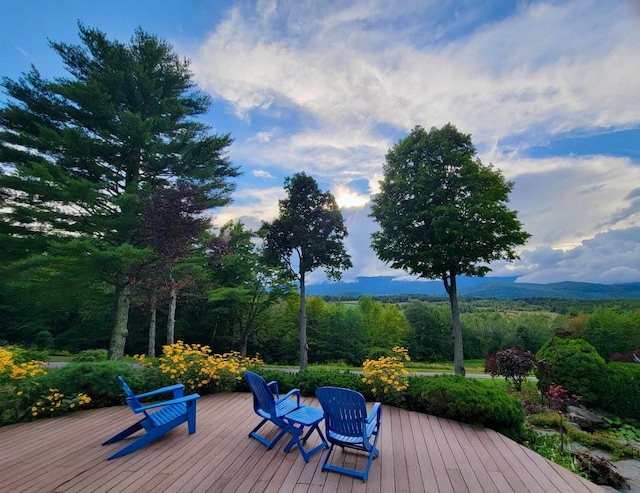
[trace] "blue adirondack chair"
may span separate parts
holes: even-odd
[[[144,418],[106,441],[102,445],[110,444],[121,440],[144,428],[145,433],[107,458],[111,460],[135,451],[163,435],[183,423],[187,421],[189,434],[196,433],[196,401],[200,396],[196,393],[184,397],[184,384],[177,384],[162,388],[146,393],[135,395],[123,378],[118,377],[126,396],[126,401],[135,414],[142,413]],[[159,396],[171,392],[173,399],[143,405],[140,400]]]
[[[376,447],[379,436],[381,423],[381,408],[380,403],[374,403],[371,413],[367,415],[365,399],[360,393],[350,389],[331,387],[322,387],[317,389],[316,394],[324,412],[326,431],[325,436],[330,445],[323,462],[322,469],[336,472],[359,478],[366,482],[373,458],[378,456],[379,452]],[[335,466],[328,463],[331,454],[336,444],[343,449],[348,448],[364,451],[369,455],[364,471]]]
[[[253,395],[253,405],[255,413],[262,418],[262,421],[247,435],[256,439],[266,446],[268,450],[272,449],[279,440],[287,433],[289,426],[283,419],[286,414],[300,407],[300,390],[294,389],[281,397],[279,395],[277,382],[273,381],[268,383],[259,375],[250,371],[246,371],[244,377],[248,384]],[[281,429],[277,436],[270,441],[256,432],[267,422],[271,422]]]

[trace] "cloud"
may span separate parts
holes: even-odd
[[[254,170],[250,173],[254,176],[258,178],[268,179],[272,179],[275,177],[268,172],[269,171],[261,170]]]
[[[460,131],[471,134],[484,162],[494,162],[515,185],[510,201],[531,237],[520,263],[496,267],[503,272],[523,272],[531,278],[549,279],[558,275],[632,278],[635,263],[625,270],[619,264],[595,271],[596,264],[585,263],[584,270],[570,261],[570,255],[585,252],[596,255],[587,241],[638,227],[640,202],[633,185],[639,182],[640,162],[605,155],[528,158],[525,151],[560,137],[587,136],[640,126],[640,89],[636,74],[640,61],[640,17],[632,2],[585,0],[512,3],[488,2],[482,6],[461,7],[455,2],[391,2],[356,0],[349,2],[258,2],[256,9],[245,3],[236,4],[191,57],[199,86],[231,106],[237,116],[250,124],[254,136],[234,145],[233,158],[276,176],[304,170],[318,179],[323,189],[331,188],[352,228],[347,244],[357,259],[350,275],[374,275],[386,271],[368,247],[370,232],[376,227],[365,212],[368,195],[377,193],[386,151],[418,123],[428,128],[452,121]],[[275,188],[265,195],[239,187],[239,199],[225,214],[268,219],[278,212]],[[367,182],[369,190],[355,190],[349,184],[355,181]],[[559,265],[556,275],[546,270],[554,260]],[[542,266],[539,274],[533,274],[532,265]]]
[[[420,123],[427,127],[452,121],[482,144],[496,142],[510,135],[529,132],[536,143],[556,134],[587,128],[624,128],[639,123],[640,86],[636,82],[635,68],[640,64],[640,29],[632,7],[625,2],[606,3],[577,1],[526,5],[499,22],[485,23],[466,35],[452,39],[434,35],[440,42],[424,43],[430,29],[439,30],[435,24],[422,25],[436,1],[422,8],[415,2],[401,8],[390,8],[387,2],[366,2],[322,5],[307,3],[278,5],[262,2],[256,13],[234,7],[193,57],[195,73],[202,87],[231,104],[239,116],[247,119],[252,112],[275,114],[283,110],[300,112],[309,122],[274,142],[266,158],[290,167],[319,165],[339,176],[350,171],[365,176],[374,167],[379,167],[386,150],[400,134]],[[390,32],[398,20],[404,21],[403,30]],[[395,132],[382,132],[377,129],[382,122]]]
[[[638,199],[633,193],[640,180],[640,165],[630,159],[607,156],[588,156],[584,157],[568,156],[539,159],[505,158],[492,154],[493,163],[504,172],[506,178],[515,183],[510,199],[510,207],[518,211],[525,230],[532,235],[527,244],[529,248],[547,245],[553,248],[568,249],[597,234],[612,229],[622,229],[635,226],[638,222]]]
[[[248,139],[248,142],[257,141],[262,143],[266,143],[270,141],[272,136],[271,132],[262,131],[257,133],[254,137]]]
[[[232,203],[224,208],[216,212],[214,220],[215,225],[219,226],[231,220],[241,219],[248,229],[258,229],[262,221],[270,221],[277,217],[278,213],[278,201],[284,198],[285,192],[282,187],[256,188],[247,187],[240,189],[234,194]]]
[[[554,250],[547,247],[524,251],[515,269],[505,269],[506,265],[494,266],[494,275],[522,275],[517,282],[544,283],[566,281],[588,282],[608,284],[630,282],[640,282],[640,228],[636,227],[624,230],[610,231],[596,235],[594,238],[583,241],[576,247],[566,251]]]

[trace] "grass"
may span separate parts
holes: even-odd
[[[48,358],[46,359],[50,362],[68,362],[72,360],[72,356],[62,355],[55,355],[49,354]]]
[[[405,365],[408,370],[412,372],[443,372],[454,373],[454,367],[453,362],[437,362],[433,363],[417,362],[410,362]],[[335,363],[314,364],[310,364],[308,368],[317,370],[360,371],[362,367],[350,366],[342,362],[333,362]],[[465,369],[467,373],[484,373],[484,359],[474,359],[472,360],[465,360]],[[299,365],[277,365],[264,365],[268,368],[284,368],[297,369]]]

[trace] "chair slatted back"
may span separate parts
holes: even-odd
[[[254,411],[259,414],[263,413],[272,416],[276,416],[275,407],[274,396],[268,386],[266,381],[259,375],[250,371],[246,371],[244,376],[251,390],[253,397]]]
[[[366,403],[364,397],[358,392],[349,389],[329,387],[322,387],[317,390],[316,394],[325,414],[326,429],[344,436],[353,437],[363,437],[365,430],[367,415]]]
[[[141,407],[142,405],[136,396],[130,388],[122,376],[118,376],[118,380],[119,380],[123,388],[126,397],[126,401],[129,406],[135,411]],[[144,414],[146,415],[146,411]]]

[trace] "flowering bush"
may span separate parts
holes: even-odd
[[[4,384],[0,408],[0,424],[4,424],[29,419],[46,416],[51,416],[75,409],[90,403],[92,399],[87,395],[82,393],[66,396],[55,389],[48,389],[46,394],[42,391],[36,377],[47,374],[44,361],[29,361],[21,363],[15,363],[13,353],[10,349],[0,347],[0,384]]]
[[[199,344],[188,345],[182,341],[163,346],[163,354],[158,360],[158,367],[161,373],[166,376],[172,381],[183,383],[188,389],[195,390],[201,388],[206,388],[213,392],[218,391],[232,391],[235,387],[236,381],[241,380],[243,373],[250,367],[262,364],[260,358],[250,358],[242,357],[236,352],[231,352],[220,355],[211,353],[211,349],[207,346],[203,346]]]
[[[385,402],[400,398],[400,394],[408,388],[408,372],[403,365],[410,360],[406,349],[401,347],[393,347],[393,356],[382,356],[375,360],[367,359],[363,364],[363,374],[362,381],[366,384],[371,385],[371,392],[377,397],[384,397]]]
[[[91,398],[83,392],[71,397],[67,397],[54,388],[50,388],[48,394],[42,399],[37,401],[30,409],[30,413],[32,417],[53,416],[76,409],[91,402]]]

